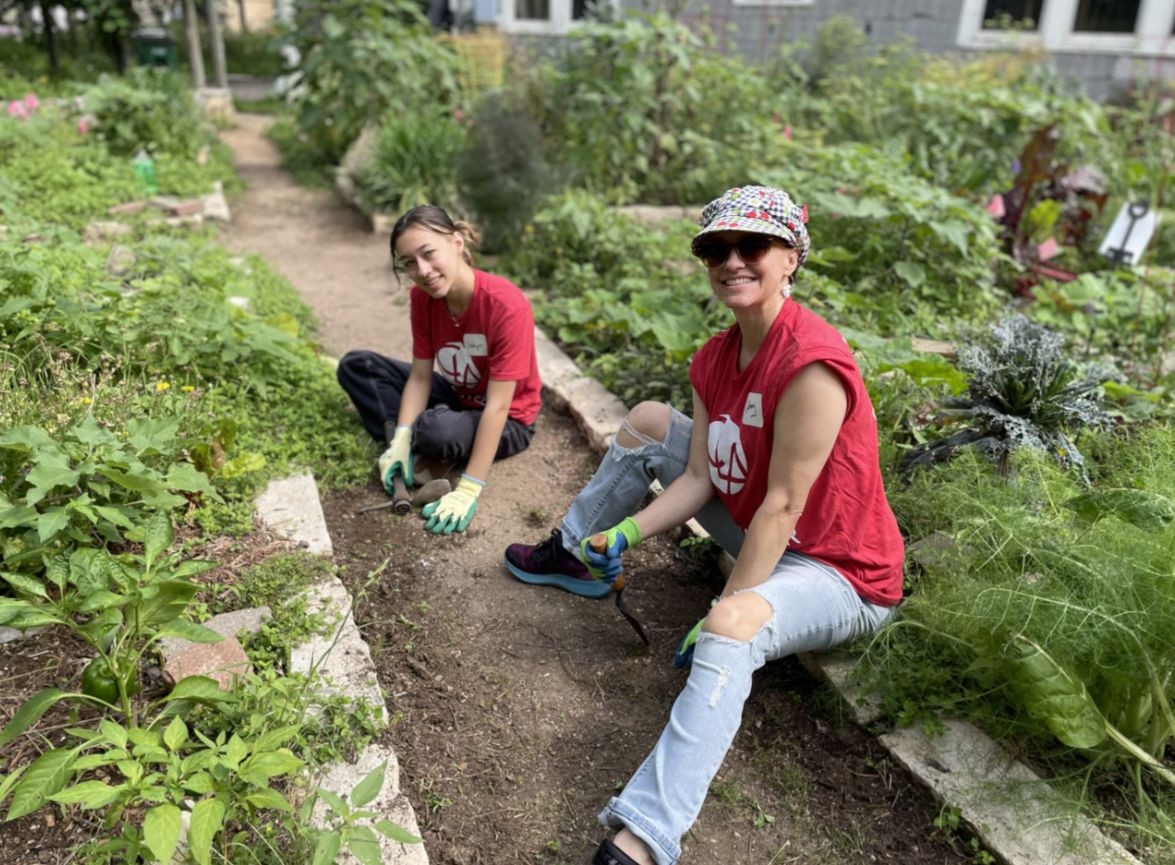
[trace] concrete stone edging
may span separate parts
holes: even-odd
[[[1090,820],[1061,815],[1060,798],[1049,785],[972,724],[954,720],[945,722],[945,733],[931,738],[915,727],[881,735],[878,741],[946,806],[957,809],[988,850],[1010,865],[1140,865],[1139,861],[1119,844],[1103,835]],[[551,406],[572,416],[597,454],[605,452],[628,412],[624,404],[597,381],[583,374],[575,363],[541,329],[535,327],[539,372]],[[866,726],[879,718],[878,703],[861,697],[850,681],[855,660],[843,654],[804,653],[799,657],[806,667],[836,690],[859,725]],[[693,519],[686,526],[699,537],[709,536]],[[664,491],[655,481],[654,493]]]
[[[335,576],[309,587],[305,594],[308,612],[324,613],[331,626],[328,635],[316,635],[291,650],[290,671],[307,674],[315,672],[324,677],[319,694],[344,696],[367,703],[378,711],[382,727],[388,724],[387,708],[370,651],[352,615],[353,599],[344,584]],[[331,555],[333,550],[314,477],[307,472],[271,482],[255,503],[259,519],[281,536],[300,542],[317,555]],[[418,836],[420,832],[414,809],[400,789],[398,760],[391,747],[374,743],[361,750],[353,762],[339,762],[326,767],[315,784],[346,799],[355,785],[382,762],[387,766],[384,783],[377,798],[366,806]],[[377,833],[383,865],[428,865],[429,859],[424,844],[403,845]],[[311,817],[320,826],[328,813],[320,799]],[[344,851],[338,860],[345,865],[358,865],[349,852]]]

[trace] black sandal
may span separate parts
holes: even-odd
[[[591,865],[638,865],[634,860],[614,845],[612,841],[606,838],[600,844],[593,858]]]

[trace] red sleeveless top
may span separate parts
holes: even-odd
[[[787,548],[832,565],[845,576],[862,598],[874,604],[895,605],[901,598],[904,547],[898,526],[886,499],[880,470],[876,418],[858,366],[844,338],[824,320],[787,299],[759,350],[744,370],[737,370],[742,338],[737,325],[708,340],[691,362],[690,378],[709,414],[708,457],[711,483],[738,525],[745,531],[765,497],[777,402],[796,373],[807,364],[821,362],[840,378],[847,397],[847,413],[830,455],[811,490]]]

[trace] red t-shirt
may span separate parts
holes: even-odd
[[[875,414],[851,350],[839,333],[822,319],[789,299],[785,302],[762,347],[743,371],[737,370],[742,336],[737,325],[710,339],[695,355],[689,376],[709,415],[708,454],[710,478],[719,497],[744,532],[766,496],[776,404],[799,369],[816,361],[824,364],[839,376],[847,397],[846,415],[829,458],[812,487],[789,544],[790,549],[832,565],[847,578],[861,597],[875,604],[894,605],[901,599],[904,548],[898,526],[886,499],[879,464],[878,439]]]
[[[533,313],[528,300],[516,286],[507,279],[475,269],[474,291],[470,305],[456,320],[452,317],[443,299],[432,298],[415,285],[410,292],[414,358],[436,361],[438,371],[453,387],[462,405],[472,409],[484,410],[489,379],[517,382],[508,416],[528,426],[534,422],[541,405],[541,386],[536,357]]]

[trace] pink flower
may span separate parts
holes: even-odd
[[[29,114],[27,107],[21,100],[13,100],[7,104],[7,112],[10,116],[19,118],[23,120],[28,118]]]
[[[30,112],[37,109],[39,106],[39,101],[36,95],[31,92],[24,97],[24,105]]]
[[[80,135],[86,135],[88,131],[89,125],[88,118],[82,115],[77,122],[77,129]]]
[[[786,140],[793,140],[793,130],[791,125],[786,125],[783,129],[783,135]]]

